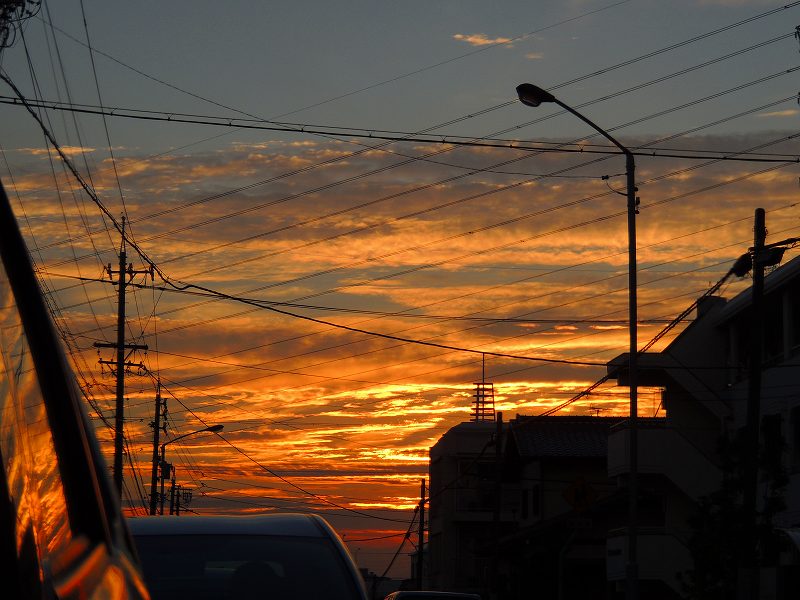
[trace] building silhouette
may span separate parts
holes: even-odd
[[[742,552],[749,516],[742,507],[747,484],[743,474],[750,455],[741,435],[746,426],[753,343],[761,346],[758,482],[756,509],[760,598],[794,599],[800,588],[800,259],[795,259],[766,276],[761,313],[764,325],[756,339],[751,337],[752,292],[748,289],[730,300],[712,296],[699,303],[695,318],[663,351],[643,353],[639,360],[639,385],[660,387],[663,401],[657,417],[640,416],[638,470],[639,489],[638,555],[641,598],[655,599],[735,597],[746,567]],[[487,598],[529,598],[532,592],[555,598],[624,598],[628,516],[629,432],[625,417],[517,417],[508,422],[483,420],[462,423],[448,430],[430,450],[430,520],[427,588],[479,592]],[[624,354],[608,362],[609,375],[626,386],[628,357]]]

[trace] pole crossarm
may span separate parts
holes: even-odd
[[[148,350],[148,345],[144,344],[123,344],[124,349],[141,350]],[[96,348],[118,348],[117,344],[113,343],[98,342],[94,342],[93,346]]]

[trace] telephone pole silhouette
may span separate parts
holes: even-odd
[[[125,298],[127,286],[136,274],[150,274],[152,280],[154,275],[152,266],[145,270],[134,270],[132,264],[127,262],[125,235],[126,217],[122,216],[122,234],[119,255],[119,266],[117,270],[113,269],[110,262],[105,269],[111,281],[117,275],[118,297],[117,326],[117,338],[116,343],[108,343],[94,342],[94,348],[111,348],[116,349],[116,360],[99,359],[100,365],[109,365],[116,376],[116,407],[114,429],[114,450],[113,473],[114,486],[121,498],[122,493],[123,471],[122,460],[123,448],[124,400],[124,379],[126,368],[135,367],[142,369],[146,367],[141,363],[133,363],[129,360],[135,350],[147,350],[149,346],[142,344],[125,344],[126,309]],[[126,356],[126,350],[130,351]]]
[[[159,379],[157,383],[157,389],[155,401],[154,421],[149,424],[153,429],[153,448],[151,472],[150,502],[149,507],[149,514],[153,515],[157,514],[158,499],[159,495],[158,490],[158,471],[161,463],[159,451],[160,435],[162,431],[166,434],[167,420],[167,413],[166,398],[162,399],[161,394],[161,384]]]

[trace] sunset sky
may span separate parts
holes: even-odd
[[[136,275],[128,297],[127,342],[150,346],[130,357],[149,371],[126,376],[127,512],[144,515],[142,496],[149,488],[155,380],[160,378],[169,409],[168,439],[214,424],[225,424],[221,435],[201,434],[166,447],[179,482],[195,490],[190,509],[200,512],[321,511],[345,536],[361,564],[382,573],[403,537],[427,469],[427,450],[451,426],[468,419],[474,382],[481,380],[483,351],[514,357],[485,356],[486,380],[495,384],[497,406],[507,417],[540,413],[569,399],[605,374],[604,363],[627,349],[627,252],[624,159],[589,127],[550,104],[533,109],[516,101],[515,86],[527,80],[551,91],[646,157],[637,155],[640,346],[725,274],[751,243],[754,208],[767,209],[768,243],[800,233],[798,145],[799,2],[684,0],[435,1],[113,2],[45,2],[0,56],[2,71],[29,101],[78,105],[89,113],[31,107],[115,219],[125,215],[132,238],[169,280]],[[115,380],[97,362],[114,356],[92,345],[115,340],[116,290],[102,269],[116,267],[120,236],[58,156],[25,106],[2,104],[1,172],[110,464]],[[624,414],[627,390],[608,384],[558,414]],[[642,415],[658,411],[659,390],[641,390]],[[746,278],[722,289],[729,298],[748,286]],[[128,245],[129,262],[140,271],[147,263]],[[389,574],[407,576],[407,563],[399,563]],[[2,82],[1,101],[17,96]],[[189,283],[232,298],[210,296]],[[432,342],[446,349],[391,338]]]

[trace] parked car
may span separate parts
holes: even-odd
[[[258,516],[224,516],[146,517],[131,519],[129,523],[143,566],[145,579],[155,600],[174,600],[179,597],[196,600],[318,600],[366,600],[364,584],[350,555],[340,538],[323,518],[316,515],[294,514],[271,514]]]
[[[433,591],[405,591],[394,592],[386,596],[384,600],[481,600],[480,595],[476,594],[455,592]]]
[[[48,599],[127,600],[146,599],[148,595],[136,566],[135,556],[117,500],[106,474],[107,470],[85,415],[80,395],[53,326],[5,190],[0,183],[0,391],[0,570],[3,574],[0,596],[10,599]]]

